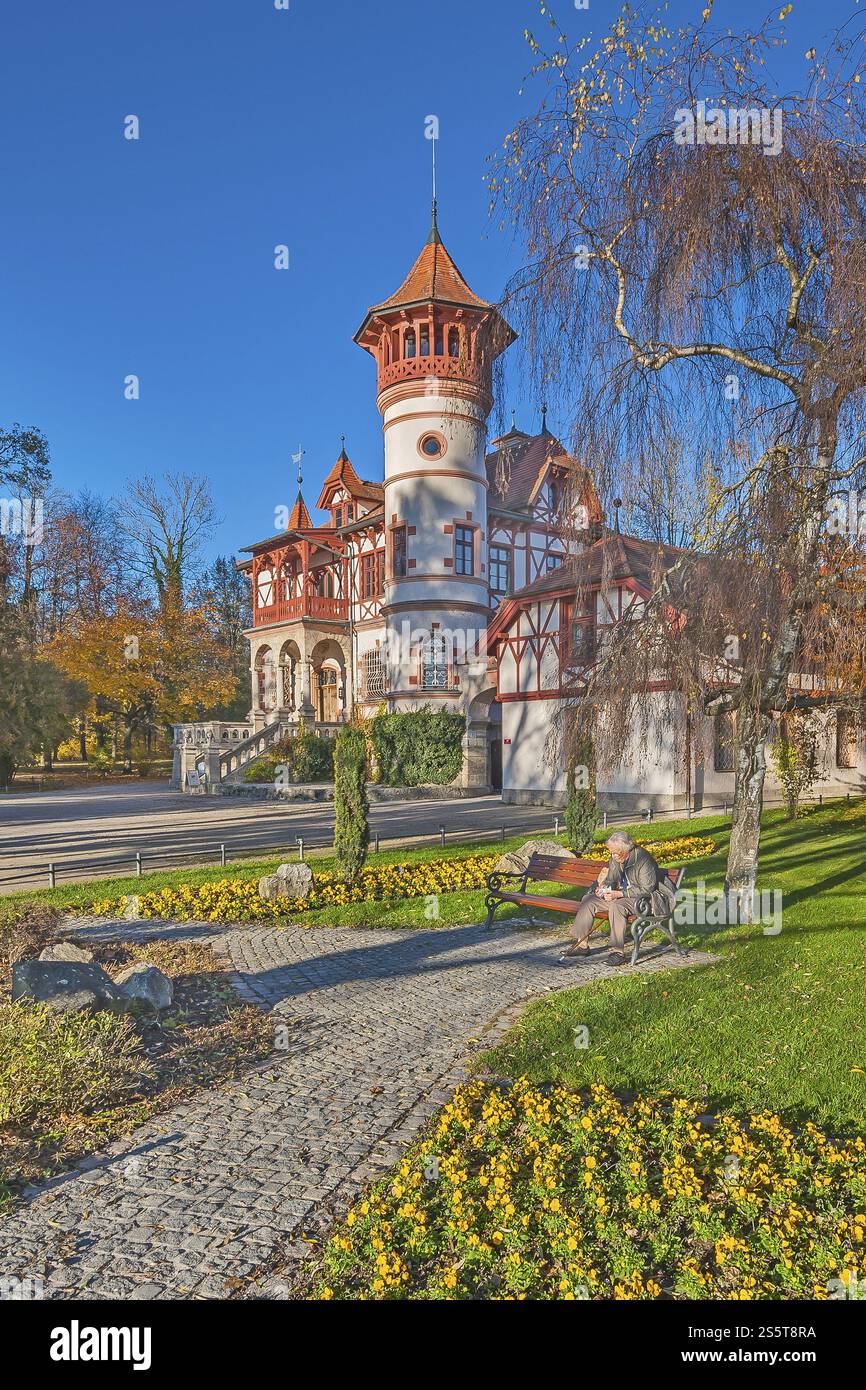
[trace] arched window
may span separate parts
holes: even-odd
[[[448,688],[448,650],[445,637],[434,631],[423,643],[421,649],[421,678],[422,688],[426,690],[439,690]]]
[[[459,332],[457,328],[452,327],[449,331],[448,336],[448,355],[453,358],[458,358],[460,354],[460,339]]]
[[[409,329],[406,333],[404,339],[404,357],[408,359],[414,358],[416,354],[416,338],[414,329]]]

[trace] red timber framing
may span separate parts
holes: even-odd
[[[253,628],[306,618],[322,621],[348,622],[349,617],[348,590],[349,586],[348,559],[344,542],[330,528],[316,528],[324,533],[321,546],[313,533],[301,535],[298,540],[255,551],[250,565],[253,605]],[[340,559],[334,558],[333,551],[344,552]]]
[[[262,545],[242,568],[249,574],[253,598],[253,627],[257,628],[306,618],[318,621],[346,623],[351,620],[359,624],[380,621],[385,571],[385,555],[382,517],[380,512],[369,524],[356,523],[349,533],[338,534],[332,527],[311,528],[291,541]]]
[[[595,584],[581,591],[579,606],[574,581],[543,592],[502,601],[489,627],[484,651],[496,658],[497,697],[500,702],[569,698],[579,694],[588,672],[613,629],[632,614],[637,615],[650,594],[631,578],[621,578],[606,586]],[[503,670],[509,657],[514,677],[514,689],[503,689]],[[551,681],[550,674],[555,671],[558,679]],[[580,635],[579,650],[575,637],[577,631]]]
[[[413,548],[415,528],[395,516],[385,518],[381,501],[382,485],[361,481],[343,450],[324,484],[318,505],[332,512],[324,526],[314,526],[299,494],[287,532],[251,547],[251,557],[239,566],[251,579],[254,629],[301,620],[330,624],[373,625],[382,621],[383,586],[393,575],[393,535],[405,528],[405,575],[435,583],[442,575],[418,573]],[[487,594],[488,564],[485,560],[485,545],[508,551],[509,589],[512,593],[545,576],[564,560],[568,543],[561,514],[556,513],[547,492],[551,474],[561,475],[564,486],[568,473],[547,459],[534,474],[530,499],[513,506],[490,506],[486,535],[470,513],[457,516],[444,527],[443,568],[451,575],[457,574],[457,526],[473,529],[473,573],[459,576]],[[507,596],[495,590],[488,595],[494,611]],[[354,509],[351,521],[344,520],[350,500]],[[375,589],[371,591],[371,573],[375,569]],[[334,525],[339,515],[345,524]]]

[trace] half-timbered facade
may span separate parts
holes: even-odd
[[[566,798],[566,775],[561,736],[569,708],[579,701],[586,676],[621,622],[639,619],[654,589],[654,572],[671,569],[681,551],[610,532],[501,602],[488,628],[487,651],[497,672],[497,701],[502,710],[503,800],[517,803],[562,805]],[[596,783],[600,806],[609,811],[668,810],[730,803],[734,784],[734,728],[731,714],[711,717],[687,711],[683,696],[660,680],[653,689],[634,698],[658,701],[658,717],[649,721],[635,717],[634,727],[622,729],[622,756],[617,766],[596,768]],[[830,795],[862,795],[866,789],[866,746],[856,717],[844,712],[826,717],[815,792]],[[812,689],[817,676],[806,671],[791,675],[790,684],[798,690]],[[782,790],[769,763],[766,797],[782,799]],[[649,724],[652,746],[646,746],[635,730]]]

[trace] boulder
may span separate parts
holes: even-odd
[[[568,858],[575,858],[572,852],[557,842],[552,840],[537,839],[529,841],[516,850],[507,853],[500,857],[495,867],[495,872],[521,873],[525,870],[532,854],[536,853],[549,856]]]
[[[26,1000],[45,1003],[53,1011],[64,1012],[86,1008],[123,1012],[127,1007],[127,1001],[102,967],[95,963],[64,960],[33,960],[14,963],[12,971],[12,1000]]]
[[[305,862],[281,864],[274,874],[260,878],[258,887],[260,897],[271,902],[281,896],[305,899],[310,895],[314,882],[312,870]]]
[[[145,1005],[155,1010],[161,1010],[169,1007],[173,999],[173,986],[170,978],[154,965],[144,962],[139,962],[123,969],[117,975],[114,982],[123,997],[133,1005]]]
[[[73,961],[81,963],[91,963],[94,959],[93,954],[90,950],[84,949],[69,941],[62,941],[51,945],[45,948],[37,958],[41,961]]]

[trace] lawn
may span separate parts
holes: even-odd
[[[537,1001],[501,1045],[483,1055],[477,1065],[498,1075],[559,1083],[576,1090],[600,1082],[623,1094],[675,1093],[733,1113],[770,1108],[796,1124],[808,1118],[838,1131],[862,1126],[866,1109],[866,1032],[863,1021],[866,980],[866,802],[834,803],[789,823],[777,811],[765,815],[760,880],[763,887],[783,891],[783,927],[780,935],[764,935],[759,925],[693,930],[683,940],[722,956],[718,964],[677,972],[642,975],[630,973]],[[703,876],[710,887],[722,885],[729,830],[715,826],[716,855],[688,867],[686,887]],[[576,1027],[588,1028],[589,1047],[575,1047]],[[581,967],[576,964],[570,977],[577,984]]]
[[[760,886],[783,892],[782,933],[766,936],[759,925],[693,930],[684,939],[721,957],[716,963],[681,971],[620,975],[536,1001],[502,1043],[476,1060],[477,1079],[458,1089],[395,1168],[360,1197],[307,1270],[302,1292],[312,1299],[566,1299],[821,1299],[851,1296],[866,1277],[866,1147],[861,1136],[866,1100],[866,1040],[862,1023],[866,961],[866,802],[830,804],[789,823],[776,811],[765,816]],[[685,885],[721,886],[730,828],[715,822],[716,853],[689,866]],[[578,983],[580,963],[562,972]]]
[[[52,890],[34,890],[5,897],[1,901],[13,908],[34,901],[48,903],[62,911],[86,913],[94,900],[117,899],[127,895],[142,895],[183,886],[194,888],[234,881],[251,882],[274,871],[281,859],[242,861],[223,867],[182,868],[135,876],[62,885]],[[443,893],[426,897],[395,897],[306,911],[295,918],[305,926],[333,926],[391,928],[408,927],[437,928],[486,920],[485,888]],[[419,865],[501,854],[518,848],[533,836],[526,832],[509,838],[411,849],[399,847],[368,855],[367,866],[372,869],[392,865]],[[630,827],[637,839],[661,841],[688,834],[717,839],[716,831],[729,823],[722,816]],[[497,909],[496,923],[516,919],[564,929],[568,919],[559,913],[532,911],[506,904]],[[332,855],[313,854],[307,857],[315,874],[334,872],[337,866]],[[567,886],[544,885],[545,892],[567,896],[573,893]],[[538,832],[545,839],[555,838],[548,832]],[[603,840],[606,832],[598,830],[597,840]]]

